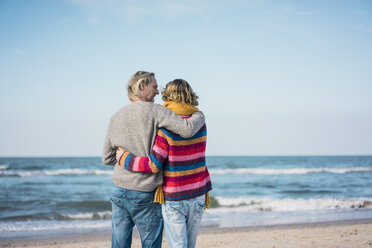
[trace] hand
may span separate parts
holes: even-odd
[[[121,157],[125,151],[125,150],[119,147],[116,152],[116,159],[119,164],[119,161]]]

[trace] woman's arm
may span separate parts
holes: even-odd
[[[164,163],[168,156],[168,143],[165,134],[160,130],[159,130],[155,140],[155,142],[150,155],[147,157],[139,157],[132,154],[126,151],[121,148],[117,149],[116,156],[118,162],[121,167],[127,170],[136,172],[153,173],[157,173],[162,168]]]

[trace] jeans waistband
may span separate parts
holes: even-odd
[[[145,198],[154,197],[155,193],[155,190],[151,192],[145,192],[133,190],[122,188],[115,185],[114,186],[112,190],[112,194],[120,196],[125,196],[139,198]]]

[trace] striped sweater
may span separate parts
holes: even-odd
[[[121,156],[119,162],[120,166],[130,171],[150,173],[158,173],[163,167],[164,171],[164,181],[163,188],[165,201],[177,201],[184,200],[200,196],[206,193],[212,189],[210,177],[206,164],[205,158],[206,140],[207,131],[205,124],[193,137],[186,139],[170,131],[163,128],[159,129],[151,153],[148,157],[138,157],[126,152]]]

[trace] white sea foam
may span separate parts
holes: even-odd
[[[0,176],[16,176],[21,177],[40,176],[44,175],[46,176],[67,175],[112,175],[113,172],[110,170],[90,170],[78,169],[74,168],[76,169],[69,169],[49,170],[28,171],[19,171],[11,170],[0,171]]]
[[[87,213],[69,214],[65,214],[61,215],[61,218],[67,220],[104,220],[111,219],[111,211],[105,211],[103,212],[93,212]]]
[[[41,221],[28,221],[6,222],[0,222],[0,232],[9,232],[32,231],[46,231],[61,230],[66,229],[64,230],[85,229],[106,228],[110,226],[110,220],[96,221],[57,221],[43,220]]]
[[[288,198],[281,199],[267,198],[251,198],[239,197],[235,198],[221,197],[216,196],[215,198],[220,206],[219,208],[212,209],[215,211],[262,211],[278,212],[287,211],[294,211],[317,210],[351,209],[362,208],[372,208],[372,198],[343,199],[329,198],[312,198],[306,199],[298,198],[300,199]]]
[[[8,165],[0,165],[0,170],[6,170],[10,167]]]
[[[340,220],[340,212],[336,209],[341,208],[349,211],[341,211],[346,215],[342,218],[348,219],[361,218],[371,216],[371,206],[369,211],[350,211],[350,208],[357,207],[358,204],[362,205],[368,202],[372,203],[372,198],[366,199],[299,199],[241,198],[215,197],[222,207],[208,209],[203,217],[202,226],[212,226],[229,227],[295,223]],[[4,221],[0,221],[0,239],[4,238],[8,239],[16,237],[32,237],[44,235],[46,238],[55,235],[65,234],[88,233],[101,232],[105,230],[109,231],[111,226],[110,211],[105,211],[96,213],[83,213],[62,215],[63,219],[47,220]],[[266,208],[266,211],[262,211],[262,207]]]
[[[352,167],[350,168],[301,168],[279,169],[273,169],[251,168],[247,168],[225,169],[211,169],[210,172],[212,174],[260,174],[264,175],[279,174],[298,174],[321,173],[336,173],[341,174],[339,173],[362,172],[372,172],[372,167]]]
[[[0,222],[0,232],[9,232],[32,231],[49,231],[67,229],[88,229],[105,228],[109,227],[109,225],[111,218],[111,211],[105,211],[103,212],[86,213],[70,214],[64,214],[57,216],[56,220],[35,220],[15,221],[11,221]]]

